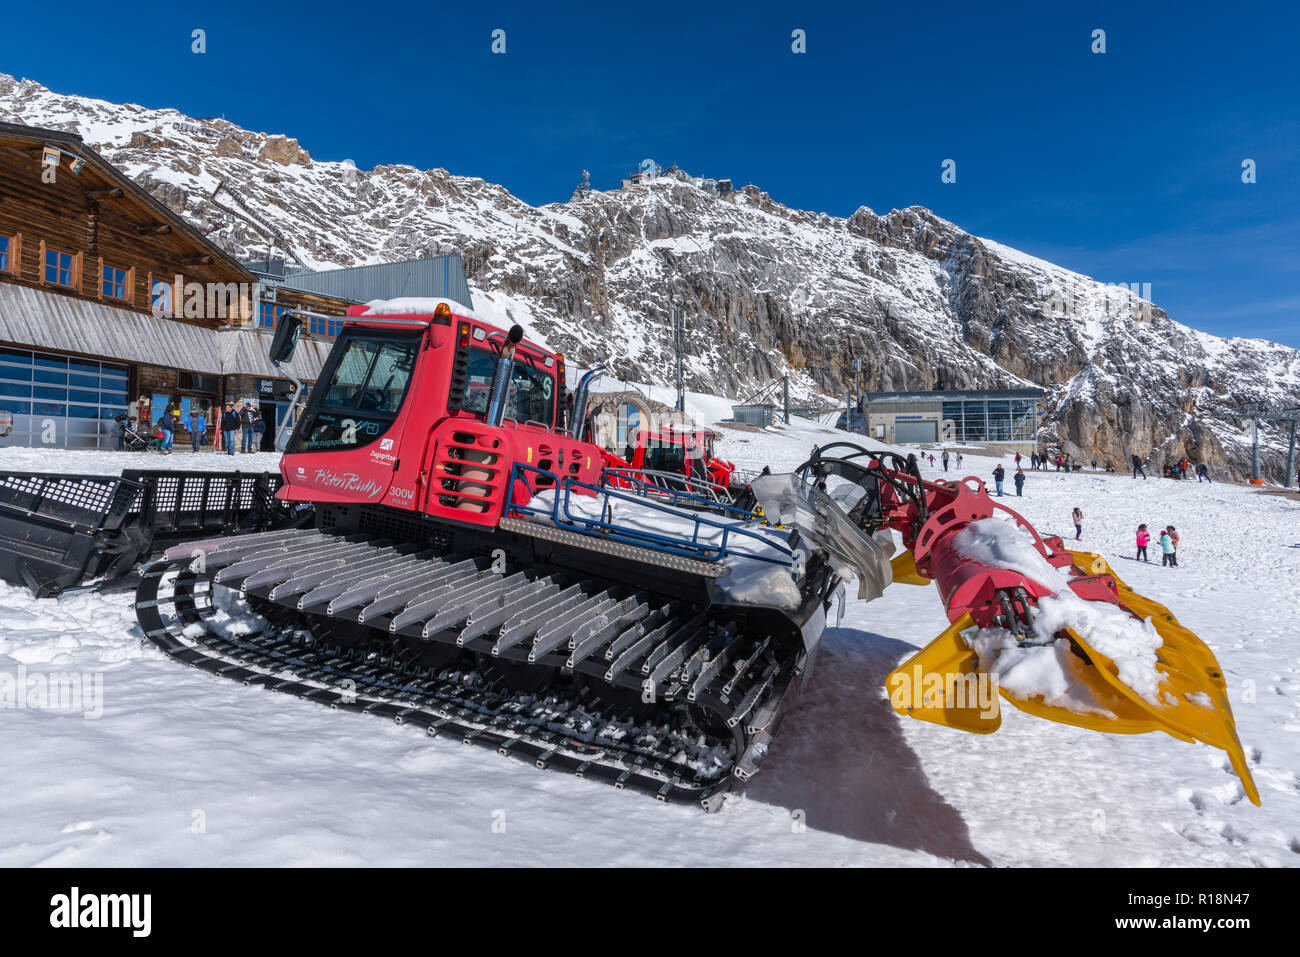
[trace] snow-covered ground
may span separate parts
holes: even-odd
[[[233,455],[205,450],[195,453],[178,449],[168,456],[153,452],[117,452],[101,450],[73,450],[50,448],[10,448],[0,445],[0,472],[116,474],[129,469],[152,470],[156,469],[253,472],[278,471],[281,454],[274,452],[241,453]]]
[[[878,602],[849,604],[843,623],[827,633],[811,679],[785,720],[767,763],[745,792],[712,815],[527,765],[391,724],[203,675],[140,646],[131,593],[75,594],[40,601],[0,583],[0,673],[72,672],[87,680],[81,710],[5,709],[0,744],[0,865],[560,864],[1159,865],[1296,866],[1300,861],[1300,645],[1293,621],[1300,599],[1300,502],[1235,486],[1102,475],[1029,472],[1024,497],[1007,501],[1044,532],[1072,536],[1071,508],[1085,512],[1083,546],[1101,552],[1133,587],[1166,605],[1213,648],[1223,666],[1243,743],[1263,798],[1263,808],[1250,805],[1222,752],[1157,734],[1118,737],[1050,723],[1006,707],[1000,732],[982,737],[899,717],[884,696],[885,674],[948,625],[935,589],[892,585]],[[724,430],[718,453],[744,467],[792,468],[812,446],[849,437],[803,422],[785,430]],[[0,471],[112,471],[145,456],[0,449]],[[1175,524],[1182,535],[1177,569],[1132,562],[1134,529]],[[141,466],[229,468],[224,456],[201,454],[140,461]],[[700,421],[717,422],[728,412],[725,401],[691,396]],[[989,478],[994,460],[968,455],[962,472]],[[239,468],[275,468],[275,456],[240,456]]]

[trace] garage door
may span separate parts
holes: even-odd
[[[113,417],[127,409],[128,368],[92,360],[0,347],[0,409],[13,413],[13,433],[0,442],[2,446],[46,446],[76,448],[113,447]]]
[[[898,444],[909,444],[932,443],[937,441],[937,421],[896,421],[894,442]]]

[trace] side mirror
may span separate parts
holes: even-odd
[[[289,312],[280,316],[272,341],[269,352],[269,358],[273,363],[278,364],[289,361],[292,357],[301,332],[302,318]]]

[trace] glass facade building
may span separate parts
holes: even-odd
[[[960,399],[948,399],[942,402],[941,415],[944,422],[951,421],[953,425],[952,441],[964,443],[999,442],[1033,442],[1036,436],[1037,404],[1034,399],[996,399],[973,397]]]
[[[951,443],[976,445],[1001,443],[1028,446],[1037,440],[1039,403],[1046,393],[1040,389],[1021,388],[993,390],[937,390],[925,392],[868,393],[862,396],[862,408],[865,413],[854,425],[853,431],[863,431],[878,439],[899,444]]]

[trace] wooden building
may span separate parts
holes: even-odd
[[[112,447],[114,417],[128,411],[147,423],[156,421],[167,404],[206,411],[209,437],[215,432],[212,409],[227,399],[258,401],[269,426],[289,408],[280,384],[289,381],[265,359],[271,331],[286,309],[300,309],[329,316],[343,316],[348,300],[288,288],[266,289],[255,275],[84,144],[76,134],[0,122],[0,411],[13,412],[14,430],[0,445],[48,445],[56,447]],[[329,350],[334,323],[311,322],[288,371],[306,382],[314,381]]]

